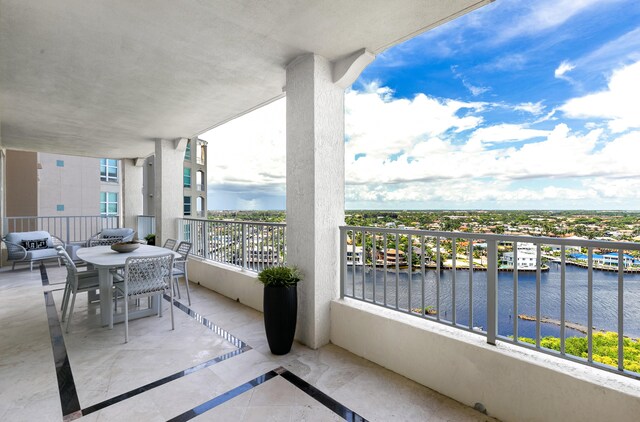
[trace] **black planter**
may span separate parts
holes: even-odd
[[[276,355],[283,355],[288,353],[291,348],[295,334],[297,314],[297,289],[295,285],[290,287],[280,286],[265,286],[263,302],[265,329],[268,342],[271,352]]]

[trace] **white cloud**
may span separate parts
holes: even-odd
[[[576,60],[576,66],[594,73],[608,72],[613,68],[617,68],[640,60],[640,26],[626,33],[615,39],[608,42],[601,46],[596,50]]]
[[[412,99],[396,99],[391,97],[388,89],[374,86],[364,92],[353,90],[347,92],[345,98],[345,130],[348,141],[346,145],[346,155],[350,160],[357,154],[366,152],[367,158],[384,161],[388,159],[389,155],[411,150],[414,144],[422,140],[442,136],[448,131],[462,131],[475,128],[482,122],[482,117],[470,115],[458,116],[466,110],[481,110],[484,103],[471,103],[449,100],[440,100],[420,93]]]
[[[524,111],[530,113],[534,115],[539,115],[543,113],[545,108],[541,101],[540,101],[536,103],[529,102],[520,104],[513,106],[513,109],[519,111]]]
[[[202,134],[200,138],[209,141],[208,166],[208,180],[210,184],[263,185],[277,185],[286,183],[285,164],[286,135],[285,119],[286,99],[281,99]]]
[[[556,68],[554,72],[554,77],[562,79],[566,78],[564,75],[575,68],[575,65],[574,65],[567,61],[562,61],[560,65]]]
[[[604,119],[608,121],[609,127],[613,132],[621,132],[634,128],[640,128],[640,89],[640,61],[621,68],[613,72],[608,84],[608,89],[569,100],[559,109],[569,117],[587,119]]]
[[[468,140],[472,143],[479,142],[485,144],[494,144],[514,142],[547,136],[550,132],[546,130],[529,129],[525,125],[511,124],[501,124],[497,125],[476,129]]]
[[[577,15],[591,8],[617,1],[611,0],[604,2],[601,0],[540,0],[533,2],[511,2],[510,8],[514,13],[513,18],[501,25],[494,40],[497,43],[502,43],[517,37],[531,35],[546,32],[562,25],[567,21]],[[524,13],[516,13],[523,9],[527,11]]]
[[[552,130],[535,129],[525,124],[502,124],[480,127],[485,103],[462,103],[435,99],[422,95],[413,100],[389,98],[380,94],[352,91],[347,96],[346,132],[349,140],[346,145],[346,182],[358,185],[379,185],[383,190],[394,191],[392,187],[407,183],[419,183],[425,181],[460,180],[483,178],[493,178],[500,181],[577,177],[640,177],[640,168],[635,157],[640,156],[640,131],[631,132],[613,139],[607,139],[603,128],[595,125],[584,133],[574,132],[564,123],[557,124]],[[516,147],[512,143],[533,139],[537,141]],[[473,131],[468,135],[462,134],[461,128]],[[467,109],[468,113],[460,117],[461,111]],[[366,154],[356,160],[356,154]]]
[[[464,87],[468,89],[471,94],[475,97],[491,90],[491,88],[489,87],[476,86],[470,83],[466,77],[461,73],[457,70],[457,66],[451,66],[451,70],[455,78],[460,79]]]

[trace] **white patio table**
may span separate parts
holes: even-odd
[[[110,246],[99,246],[83,248],[78,249],[77,254],[78,258],[94,266],[98,270],[100,291],[100,306],[101,322],[103,326],[110,325],[111,305],[113,297],[112,293],[113,277],[110,271],[117,268],[124,268],[126,259],[130,257],[141,257],[159,255],[173,252],[175,258],[181,257],[180,254],[165,248],[140,244],[139,248],[134,251],[127,253],[119,253],[112,250]],[[158,309],[159,304],[155,297],[152,300],[152,307],[148,309],[139,310],[129,313],[129,319],[133,319],[156,314]],[[120,322],[124,321],[124,313],[113,315],[113,322]]]

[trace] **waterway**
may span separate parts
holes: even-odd
[[[513,299],[513,272],[498,272],[498,334],[504,336],[513,336],[513,319],[519,314],[536,315],[536,272],[518,272],[518,309],[514,312]],[[457,324],[486,329],[486,303],[487,271],[474,271],[471,286],[473,322],[469,324],[469,270],[455,270],[455,318]],[[593,325],[596,329],[618,332],[618,273],[593,270]],[[588,321],[588,288],[587,269],[566,265],[566,287],[565,320],[586,326]],[[628,273],[624,275],[623,302],[623,335],[640,339],[640,274]],[[560,320],[561,296],[560,263],[549,263],[550,269],[541,274],[540,303],[542,316]],[[398,275],[398,306],[405,310],[409,308],[409,297],[411,297],[411,308],[420,308],[422,304],[422,273],[402,271]],[[453,317],[452,288],[453,270],[440,270],[439,307],[440,318],[451,321]],[[385,303],[385,273],[382,269],[373,270],[367,266],[364,276],[364,297],[372,302],[375,281],[375,294],[377,302]],[[424,275],[424,306],[437,307],[436,269],[427,269]],[[363,294],[363,281],[362,267],[347,268],[345,291],[348,296],[355,290],[356,297],[361,298]],[[386,271],[386,303],[393,308],[396,304],[396,272]],[[535,338],[536,322],[518,319],[518,336]],[[560,326],[542,323],[541,336],[560,336]],[[580,331],[566,328],[566,336],[585,336]]]

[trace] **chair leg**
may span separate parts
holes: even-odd
[[[180,289],[179,288],[178,277],[174,277],[175,284],[174,285],[174,293],[173,291],[174,297],[176,293],[175,293],[177,290],[178,299],[181,299]]]
[[[170,306],[171,324],[172,330],[175,330],[174,317],[174,298],[172,294],[171,297],[170,302]]]
[[[16,270],[15,269],[15,263],[17,262],[13,261],[12,262],[12,271]]]
[[[126,296],[124,299],[125,316],[124,320],[125,326],[125,343],[128,343],[128,299]]]
[[[67,334],[69,332],[70,322],[72,318],[73,310],[76,297],[76,293],[74,292],[73,291],[73,296],[71,301],[71,305],[70,307],[66,325],[66,330]]]
[[[191,306],[190,293],[189,282],[186,271],[185,269],[185,280],[187,293],[188,301],[189,306]]]
[[[66,313],[68,308],[70,296],[72,292],[70,287],[66,289],[63,297],[63,301],[62,312],[61,321],[63,322],[65,321]],[[74,297],[75,299],[75,294]]]

